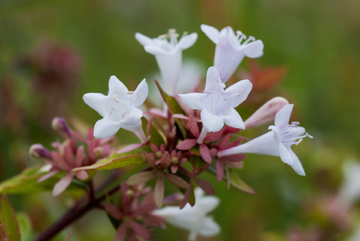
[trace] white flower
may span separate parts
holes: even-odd
[[[305,172],[299,159],[291,149],[292,145],[300,143],[304,137],[308,137],[313,138],[307,133],[305,133],[305,128],[298,126],[299,122],[292,122],[292,124],[288,124],[293,108],[293,104],[287,104],[275,115],[275,126],[268,127],[271,131],[248,142],[239,146],[227,149],[219,152],[218,157],[242,153],[249,153],[270,155],[275,156],[279,156],[283,162],[289,165],[300,175],[305,176]]]
[[[219,74],[215,67],[210,67],[207,72],[206,83],[204,93],[197,93],[179,94],[182,102],[192,109],[201,110],[201,118],[204,130],[208,132],[217,132],[223,127],[225,122],[229,126],[236,128],[244,129],[245,127],[244,123],[238,112],[234,108],[236,107],[246,99],[252,88],[252,83],[248,80],[242,80],[224,90],[225,85],[221,82]],[[197,142],[201,144],[203,138],[198,138],[202,140]],[[201,134],[205,134],[203,130]]]
[[[197,188],[195,191],[195,195],[196,201],[193,207],[188,203],[182,210],[178,207],[170,207],[170,206],[154,211],[153,214],[163,217],[166,221],[176,227],[190,231],[189,240],[195,240],[198,234],[199,235],[207,237],[214,236],[220,232],[220,228],[216,222],[211,218],[207,214],[213,210],[218,206],[219,202],[219,198],[212,196],[205,196],[201,189]]]
[[[240,31],[236,31],[236,35],[231,27],[227,27],[223,28],[220,32],[215,28],[207,25],[202,24],[201,29],[216,45],[214,61],[214,66],[219,72],[221,79],[224,83],[229,79],[245,56],[252,58],[257,58],[263,56],[263,48],[264,46],[261,40],[255,40],[255,38],[251,36],[247,37]],[[246,40],[243,42],[241,41]]]
[[[94,129],[94,136],[97,138],[107,138],[114,134],[121,128],[131,131],[140,139],[142,143],[147,141],[141,125],[141,117],[143,116],[143,112],[139,109],[137,107],[143,104],[148,94],[148,86],[144,78],[135,91],[128,91],[127,87],[119,80],[115,76],[111,76],[109,82],[109,92],[107,96],[99,93],[88,93],[83,96],[85,103],[98,112],[102,117],[104,118],[96,122]]]
[[[356,202],[360,197],[360,164],[358,163],[354,160],[348,160],[344,163],[343,168],[343,170],[344,180],[339,192],[338,197],[342,204],[346,206],[348,208]]]
[[[164,89],[166,89],[170,95],[175,95],[176,91],[176,86],[180,76],[182,60],[182,50],[186,49],[192,46],[195,42],[197,38],[197,34],[193,33],[189,35],[184,34],[178,42],[177,39],[179,35],[176,33],[174,29],[170,29],[168,34],[162,35],[157,38],[152,39],[139,33],[135,33],[135,37],[144,47],[145,51],[151,54],[155,55],[156,59],[162,75],[164,84]],[[166,40],[168,38],[170,42]]]

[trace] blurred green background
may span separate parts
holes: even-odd
[[[28,157],[28,149],[32,143],[41,143],[50,148],[50,142],[58,137],[51,129],[51,119],[56,116],[71,118],[75,116],[92,125],[100,116],[83,103],[82,94],[89,92],[107,92],[108,77],[115,75],[124,82],[139,82],[144,78],[150,78],[157,67],[154,57],[147,53],[134,37],[136,31],[153,38],[167,32],[168,28],[176,28],[178,32],[197,32],[199,36],[194,46],[183,52],[183,59],[194,59],[209,67],[213,62],[214,44],[200,31],[200,24],[204,23],[220,29],[226,26],[231,26],[264,41],[264,55],[257,61],[262,67],[285,66],[288,74],[276,87],[269,89],[264,98],[282,95],[296,105],[293,117],[300,122],[315,139],[306,139],[301,145],[293,148],[303,163],[307,176],[302,178],[277,158],[251,155],[245,160],[245,167],[239,173],[243,179],[255,189],[258,195],[254,196],[233,189],[227,190],[225,183],[218,183],[213,176],[206,177],[214,184],[216,192],[222,202],[213,214],[223,229],[218,237],[200,240],[288,240],[289,229],[296,227],[307,229],[318,225],[334,230],[317,211],[305,209],[327,196],[336,193],[342,179],[341,166],[345,159],[359,156],[360,113],[358,105],[360,101],[360,24],[359,17],[360,1],[346,0],[196,0],[124,0],[120,1],[106,0],[52,0],[14,0],[0,2],[0,180],[6,179],[20,172],[24,167],[42,163]],[[16,210],[30,213],[34,223],[35,233],[41,231],[66,209],[66,198],[53,198],[47,194],[10,197]],[[103,212],[95,211],[64,232],[58,240],[63,240],[71,231],[75,235],[69,240],[112,240],[115,233]],[[165,231],[157,230],[158,240],[173,240],[174,236],[186,241],[187,233],[170,227]],[[258,107],[259,103],[246,103],[238,109],[245,120]],[[244,132],[250,138],[266,132],[266,127]],[[117,135],[120,143],[131,142],[126,131]],[[244,60],[238,69],[247,69],[247,61]],[[342,240],[346,233],[340,233],[335,240]],[[44,203],[52,211],[48,212],[42,207]]]

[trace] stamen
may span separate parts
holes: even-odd
[[[127,111],[126,109],[121,115],[121,119],[122,118],[126,115]]]
[[[164,34],[157,37],[160,39],[166,39],[168,35],[167,34]]]
[[[214,92],[215,91],[210,91],[204,90],[203,92],[207,94],[213,94]]]
[[[118,96],[117,95],[113,95],[112,97],[115,102],[117,103],[121,102],[117,99]]]
[[[109,114],[109,117],[111,115],[114,110],[115,112],[114,107],[116,106],[113,106]]]
[[[224,83],[221,83],[221,87],[224,89],[226,86]]]
[[[131,95],[135,92],[133,91],[129,91],[125,94],[130,95]]]
[[[301,138],[296,142],[295,143],[296,146],[302,142],[304,140]]]
[[[307,133],[304,134],[311,139],[315,138],[314,137]]]
[[[249,36],[249,38],[243,43],[244,45],[250,42],[251,41],[255,41],[255,38],[253,36]]]
[[[239,96],[244,92],[242,88],[237,95],[237,98]]]
[[[294,121],[290,124],[295,125],[296,125],[296,126],[300,124],[300,122],[296,121]]]

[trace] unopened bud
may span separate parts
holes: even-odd
[[[29,155],[34,158],[42,158],[51,159],[51,156],[49,151],[44,147],[40,144],[34,144],[30,147],[29,151]]]
[[[134,198],[134,191],[130,189],[126,191],[125,195],[126,195],[132,198],[133,196]]]
[[[52,127],[53,129],[61,134],[67,138],[71,138],[72,137],[71,132],[71,130],[67,124],[65,119],[60,117],[57,117],[52,120]]]
[[[172,157],[171,159],[171,163],[175,165],[177,165],[179,162],[179,158],[177,157]]]
[[[274,97],[263,105],[254,113],[244,122],[246,130],[247,129],[257,127],[265,124],[274,121],[276,113],[284,106],[289,103],[285,98],[281,97]]]
[[[93,154],[95,158],[95,159],[99,159],[102,158],[104,150],[103,149],[101,146],[99,146],[95,148],[94,147]]]
[[[155,154],[156,158],[158,158],[158,159],[162,157],[163,155],[164,154],[160,151],[157,151]]]

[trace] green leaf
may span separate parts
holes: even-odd
[[[32,228],[31,221],[29,217],[26,213],[17,213],[17,217],[19,224],[20,231],[21,237],[21,241],[29,241],[33,240],[32,232]]]
[[[54,186],[60,179],[63,175],[60,173],[42,182],[38,183],[37,180],[45,174],[48,173],[41,170],[42,166],[33,167],[25,169],[22,173],[2,182],[0,185],[0,193],[12,194],[27,193],[34,193],[48,191],[52,191]],[[73,179],[75,181],[66,189],[77,189],[81,186],[79,182],[77,186],[75,183],[79,180]]]
[[[256,194],[256,192],[247,184],[240,178],[234,170],[230,169],[229,170],[230,184],[234,187],[244,192],[252,194]],[[226,178],[225,176],[224,178]]]
[[[164,133],[159,131],[154,125],[151,125],[150,130],[150,134],[149,132],[150,138],[150,142],[158,146],[162,145],[160,144],[165,144],[166,142],[165,138],[165,134]],[[142,126],[143,130],[147,131],[148,119],[147,121],[144,117],[142,120]],[[164,135],[161,135],[162,134]]]
[[[165,103],[169,109],[170,113],[173,114],[181,114],[186,115],[186,114],[177,101],[174,97],[170,96],[164,91],[156,80],[155,79],[155,84],[156,84]],[[186,131],[184,127],[179,119],[175,118],[176,123],[178,128],[179,128],[181,133],[183,137],[183,139],[187,139]]]
[[[1,197],[0,204],[0,219],[7,237],[10,241],[21,241],[21,239],[19,225],[17,218],[12,206],[11,205],[9,200],[5,194],[4,193]]]

